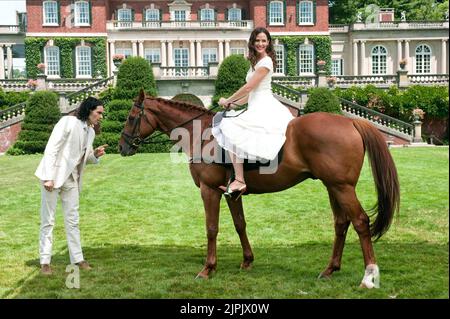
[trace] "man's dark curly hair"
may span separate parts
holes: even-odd
[[[83,121],[87,121],[89,117],[91,111],[95,110],[98,106],[103,105],[103,102],[93,97],[88,97],[88,98],[84,100],[76,111],[75,114],[77,118]]]

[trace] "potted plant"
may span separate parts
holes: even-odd
[[[125,56],[122,54],[114,54],[112,58],[113,60],[114,65],[117,67],[119,67],[124,59],[125,59]]]
[[[27,85],[28,88],[33,91],[36,89],[37,85],[37,80],[31,79],[29,79],[26,85]]]
[[[404,70],[407,63],[407,60],[406,59],[402,59],[399,61],[399,65],[402,70]]]
[[[425,114],[425,113],[422,109],[418,108],[417,108],[413,110],[412,113],[414,121],[419,121],[423,119]]]
[[[317,63],[317,64],[319,71],[323,71],[326,64],[327,63],[323,60],[319,60]]]
[[[334,87],[335,83],[336,85],[337,79],[334,77],[327,77],[327,83],[330,88]]]

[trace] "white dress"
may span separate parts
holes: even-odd
[[[239,111],[230,111],[217,113],[213,121],[212,133],[221,147],[235,154],[240,158],[259,161],[272,160],[277,156],[286,139],[285,134],[288,123],[294,118],[288,109],[273,96],[271,88],[271,80],[273,72],[273,63],[271,57],[267,56],[259,61],[255,66],[255,71],[250,68],[246,77],[246,82],[249,82],[256,70],[262,67],[268,68],[269,72],[263,79],[258,86],[250,92],[248,102],[248,108],[245,112]]]

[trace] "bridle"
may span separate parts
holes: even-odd
[[[171,129],[164,130],[160,127],[160,133],[155,135],[150,135],[143,139],[140,135],[140,130],[141,120],[143,117],[148,124],[149,124],[153,131],[157,131],[158,125],[154,126],[145,113],[144,100],[139,104],[133,104],[133,107],[136,107],[140,109],[138,116],[133,119],[129,116],[127,120],[132,119],[133,121],[133,129],[131,135],[127,133],[122,130],[121,135],[129,146],[136,149],[142,144],[162,143],[166,143],[169,141],[150,141],[162,135],[167,134],[171,131],[177,128],[182,127],[190,122],[219,107],[218,105],[210,109],[207,109],[198,115],[179,125],[178,125]],[[150,109],[146,109],[150,112],[153,113]]]

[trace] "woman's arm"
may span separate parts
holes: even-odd
[[[265,76],[269,73],[269,69],[265,67],[261,67],[256,70],[254,74],[249,81],[249,82],[244,85],[231,96],[224,101],[222,100],[224,104],[220,103],[220,101],[219,100],[219,104],[223,106],[227,106],[231,103],[236,103],[233,101],[238,101],[242,99],[243,98],[247,97],[247,101],[248,100],[248,96],[251,91],[258,86]]]

